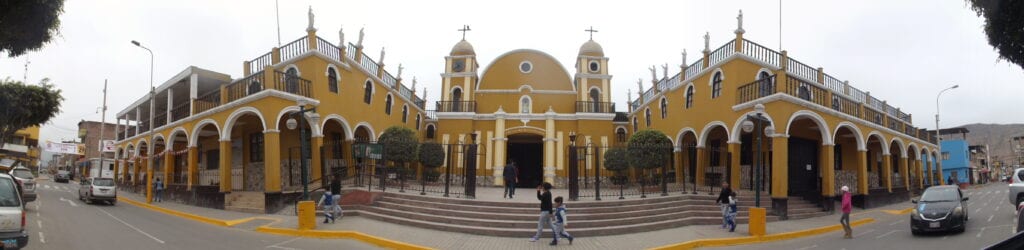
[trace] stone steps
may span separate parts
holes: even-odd
[[[265,204],[265,194],[261,192],[251,192],[235,191],[231,193],[225,194],[225,210],[250,213],[257,213],[261,214],[266,213]]]
[[[497,213],[493,212],[468,211],[464,210],[460,211],[453,211],[434,207],[409,205],[384,201],[378,201],[376,205],[383,208],[412,212],[449,216],[460,216],[464,218],[505,220],[536,220],[536,214],[540,209],[535,208],[506,212]],[[669,206],[645,210],[641,210],[618,212],[606,212],[590,213],[571,207],[567,209],[572,215],[573,220],[601,220],[635,216],[643,216],[669,214],[687,211],[698,214],[701,216],[720,216],[719,207],[711,206],[683,205],[685,206]],[[737,216],[746,217],[749,211],[740,209]]]

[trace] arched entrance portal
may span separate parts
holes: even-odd
[[[516,186],[522,188],[535,188],[544,181],[543,174],[543,136],[534,134],[514,134],[508,136],[507,156],[510,161],[514,161],[518,169],[519,181]]]
[[[798,116],[789,124],[788,153],[788,166],[783,166],[788,168],[788,195],[792,197],[799,197],[812,202],[817,203],[824,194],[822,187],[822,181],[820,155],[820,151],[823,140],[821,130],[827,127],[821,124],[810,116]]]

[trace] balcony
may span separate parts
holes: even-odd
[[[615,113],[615,103],[611,102],[603,102],[581,101],[576,101],[576,113]]]
[[[436,112],[476,112],[476,101],[438,101],[436,104]]]

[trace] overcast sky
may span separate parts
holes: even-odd
[[[643,3],[639,1],[517,1],[498,4],[479,1],[298,1],[280,1],[280,42],[287,43],[305,35],[308,7],[313,6],[319,36],[337,44],[339,27],[343,27],[348,41],[356,40],[359,28],[366,27],[365,50],[376,60],[382,47],[386,47],[386,68],[393,73],[401,62],[407,84],[416,75],[420,88],[428,87],[428,102],[438,100],[443,58],[462,36],[457,30],[465,23],[473,29],[466,36],[475,48],[482,68],[487,66],[495,57],[513,49],[532,48],[552,54],[571,71],[579,46],[589,38],[584,29],[591,26],[600,31],[593,36],[610,59],[613,99],[624,110],[628,88],[636,95],[636,78],[644,78],[646,88],[650,86],[648,66],[670,64],[670,74],[678,73],[681,50],[688,49],[690,63],[698,59],[705,31],[710,32],[712,50],[734,37],[737,10],[744,10],[746,38],[777,50],[780,46],[779,1],[667,1],[663,3]],[[818,68],[914,115],[914,126],[934,128],[935,98],[938,91],[955,83],[962,87],[943,95],[943,127],[973,123],[1024,123],[1019,99],[1024,90],[1024,74],[1019,67],[997,59],[997,54],[987,43],[982,28],[983,22],[961,0],[879,1],[782,1],[782,46],[791,57]],[[60,36],[43,49],[20,57],[0,59],[0,77],[24,78],[28,60],[27,82],[35,83],[46,76],[64,92],[63,112],[42,129],[41,141],[75,138],[78,120],[100,120],[101,90],[105,78],[110,82],[107,121],[113,123],[115,114],[146,94],[149,86],[149,54],[129,43],[136,39],[155,52],[155,81],[157,86],[191,65],[240,77],[243,62],[265,53],[278,44],[273,0],[233,1],[144,1],[66,0]]]

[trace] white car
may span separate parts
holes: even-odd
[[[115,205],[117,200],[117,195],[116,186],[112,178],[107,178],[91,177],[81,181],[78,193],[79,195],[79,199],[87,203],[90,203],[98,201],[106,201],[111,205]]]
[[[19,166],[10,170],[9,172],[21,186],[21,196],[24,202],[31,202],[35,201],[37,197],[36,188],[36,180],[35,176],[30,169],[25,167]]]
[[[1024,168],[1019,168],[1014,170],[1013,174],[1009,177],[1008,194],[1009,202],[1013,205],[1017,205],[1024,201]]]
[[[27,245],[29,240],[28,235],[25,231],[26,223],[26,215],[21,196],[18,190],[18,185],[15,179],[8,174],[0,174],[0,244],[0,248],[5,249],[20,249]]]

